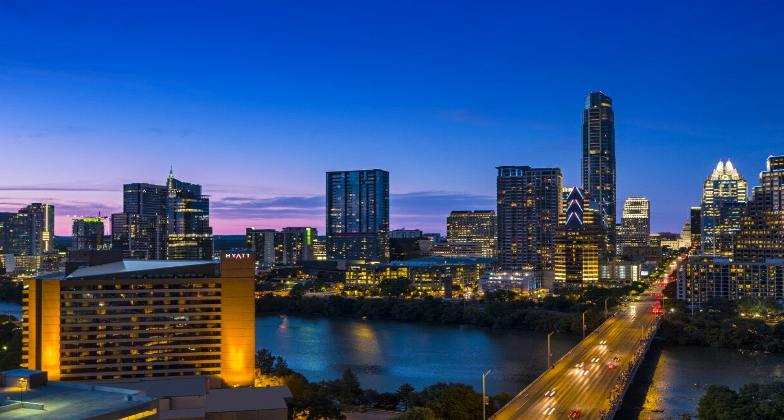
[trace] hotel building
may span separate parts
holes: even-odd
[[[254,318],[254,260],[250,253],[224,253],[219,264],[212,261],[120,261],[78,268],[61,279],[24,279],[23,312],[23,366],[30,369],[47,371],[51,380],[66,381],[86,381],[200,375],[211,377],[228,386],[253,386],[255,343]]]

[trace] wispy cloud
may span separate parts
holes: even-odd
[[[0,185],[0,191],[47,191],[70,192],[100,191],[101,192],[111,191],[112,192],[117,191],[117,186],[86,185],[64,184],[34,184],[32,185]]]

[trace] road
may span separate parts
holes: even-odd
[[[495,420],[542,419],[556,418],[566,419],[569,413],[575,410],[580,410],[580,419],[599,419],[603,410],[607,411],[610,406],[608,399],[616,382],[624,367],[630,362],[644,335],[642,330],[647,330],[655,320],[653,309],[658,301],[657,295],[663,288],[655,286],[647,291],[639,302],[630,302],[627,308],[608,320],[599,328],[589,335],[556,363],[554,367],[527,387],[510,403],[491,418]],[[615,356],[620,357],[615,368],[607,367]],[[546,396],[547,391],[555,390],[555,396]],[[580,363],[584,363],[583,369],[574,366]],[[598,362],[591,362],[593,358],[598,358]],[[581,374],[587,369],[587,375]],[[648,293],[655,293],[652,298]]]

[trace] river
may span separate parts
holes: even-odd
[[[303,374],[310,380],[325,380],[338,378],[347,367],[355,372],[363,386],[381,391],[392,391],[407,381],[418,389],[437,382],[463,382],[481,390],[481,375],[488,370],[493,370],[487,378],[487,393],[494,394],[504,391],[514,394],[539,375],[546,365],[547,334],[538,332],[511,330],[497,330],[468,326],[378,321],[339,318],[259,317],[256,321],[256,345],[284,358],[292,369]],[[743,354],[734,350],[704,347],[681,347],[656,343],[641,370],[629,401],[626,418],[675,418],[682,413],[696,413],[696,404],[705,391],[693,385],[715,384],[726,385],[736,389],[745,383],[784,380],[784,355]],[[553,334],[552,341],[554,357],[560,357],[579,341],[579,337],[565,334]],[[8,302],[0,302],[0,313],[21,317],[21,306]],[[652,413],[656,408],[665,412]]]

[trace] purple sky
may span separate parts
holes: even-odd
[[[245,227],[315,226],[324,232],[324,171],[379,167],[390,171],[392,226],[443,232],[450,209],[495,209],[495,165],[522,165],[563,168],[566,186],[579,185],[582,103],[589,90],[603,90],[613,98],[616,117],[619,205],[630,195],[646,195],[652,202],[652,230],[679,230],[691,206],[699,203],[701,184],[720,158],[730,158],[753,186],[768,154],[784,154],[784,38],[779,17],[784,15],[780,2],[695,1],[683,6],[608,0],[600,9],[590,3],[500,2],[491,7],[475,2],[301,2],[291,3],[142,1],[84,2],[3,1],[0,10],[0,211],[10,211],[34,201],[55,204],[58,236],[70,234],[69,215],[108,214],[120,210],[123,182],[164,182],[171,165],[180,180],[201,184],[212,199],[212,224],[217,234],[241,234]]]

